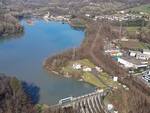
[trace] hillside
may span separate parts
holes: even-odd
[[[1,74],[0,75],[0,113],[34,113],[32,112],[37,113],[33,111],[35,110],[34,109],[32,104],[31,103],[31,102],[27,96],[23,89],[20,81],[19,81],[15,78],[6,77],[5,75]]]

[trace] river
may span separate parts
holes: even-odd
[[[22,36],[18,36],[10,37],[4,39],[0,39],[0,73],[5,73],[5,74],[10,76],[14,76],[21,80],[34,84],[40,88],[40,96],[39,103],[47,104],[49,105],[57,103],[59,99],[64,98],[70,96],[78,96],[93,91],[94,89],[91,85],[72,79],[64,78],[60,76],[48,73],[44,69],[42,65],[43,62],[47,57],[63,51],[67,49],[80,46],[84,38],[84,32],[80,30],[76,30],[71,27],[67,24],[63,24],[60,22],[56,22],[52,21],[50,22],[46,22],[43,20],[36,20],[34,24],[32,25],[28,25],[24,19],[21,23],[24,26],[25,30],[24,34]]]

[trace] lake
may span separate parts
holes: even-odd
[[[64,98],[70,96],[78,96],[83,94],[88,93],[94,90],[94,87],[88,84],[72,79],[64,78],[60,76],[52,74],[50,74],[43,68],[42,64],[44,60],[48,57],[56,54],[57,53],[62,52],[70,48],[79,47],[82,42],[84,38],[84,31],[74,29],[67,24],[63,24],[60,22],[46,22],[43,20],[36,20],[33,26],[27,24],[25,20],[24,20],[20,22],[24,26],[25,30],[23,35],[22,36],[18,36],[2,39],[0,39],[0,73],[4,73],[9,76],[14,76],[21,80],[34,84],[40,88],[40,98],[39,103],[47,104],[51,105],[57,103],[59,99]]]

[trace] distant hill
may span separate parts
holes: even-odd
[[[41,4],[49,3],[64,4],[70,4],[83,3],[103,3],[101,2],[107,3],[112,2],[113,4],[113,2],[128,3],[150,3],[150,0],[3,0],[0,2],[4,2],[2,3],[9,5],[7,4],[16,3],[28,3],[35,4],[39,4],[43,3]],[[79,5],[81,4],[77,4]]]

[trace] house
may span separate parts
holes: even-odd
[[[104,51],[106,52],[104,53],[108,53],[112,56],[122,56],[123,55],[122,51],[121,53],[119,49],[109,49]]]
[[[81,64],[73,64],[72,68],[73,66],[73,69],[77,69],[77,70],[81,69]]]
[[[113,81],[116,82],[118,81],[118,77],[113,77]]]
[[[85,14],[86,17],[90,17],[90,14]]]
[[[124,14],[126,12],[122,10],[122,11],[119,12],[122,14]]]
[[[107,107],[108,112],[109,111],[113,110],[114,106],[112,104],[108,104]]]
[[[93,70],[91,68],[87,67],[83,67],[83,71],[87,72],[91,72]]]
[[[100,72],[104,71],[99,67],[97,66],[95,67],[96,71]]]

